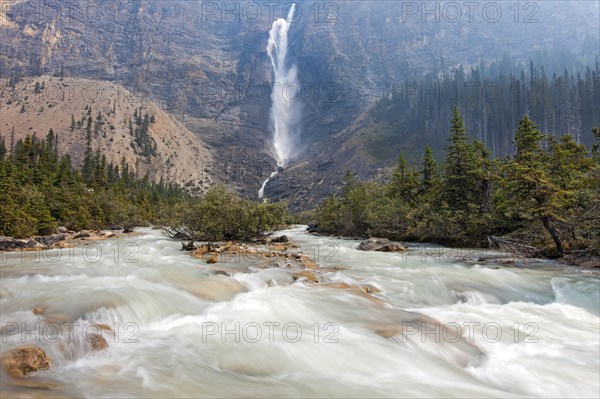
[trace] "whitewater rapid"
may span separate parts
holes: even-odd
[[[357,251],[358,241],[310,236],[299,226],[283,232],[320,263],[323,278],[335,283],[359,284],[373,288],[373,297],[293,279],[284,262],[265,264],[265,259],[227,258],[212,266],[181,251],[181,243],[164,238],[158,230],[142,229],[140,236],[94,243],[86,253],[79,247],[57,260],[57,250],[35,260],[30,252],[24,261],[16,254],[4,255],[0,269],[0,324],[22,326],[31,333],[2,334],[2,353],[27,342],[45,349],[54,364],[49,371],[38,373],[31,381],[51,381],[51,391],[36,389],[34,394],[94,397],[587,397],[600,395],[599,272],[549,265],[528,268],[469,265],[447,258],[435,257],[436,247],[411,248],[404,254]],[[82,329],[91,322],[106,324],[118,331],[118,337],[107,334],[108,349],[92,352],[82,339]],[[44,331],[35,342],[36,325],[52,323],[75,323],[73,343],[65,337],[55,343]],[[418,320],[439,320],[460,336],[446,330],[417,331],[408,323]],[[3,393],[31,393],[3,373],[0,386]],[[48,307],[42,316],[31,312],[37,306]],[[394,331],[390,337],[381,331]],[[233,275],[215,274],[219,270]]]

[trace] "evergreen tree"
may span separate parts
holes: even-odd
[[[416,173],[408,167],[407,162],[403,154],[400,154],[396,167],[393,172],[391,181],[388,187],[388,192],[390,197],[398,199],[407,203],[414,203],[417,194],[418,184],[418,178]]]
[[[565,192],[556,184],[552,180],[549,173],[549,155],[542,147],[542,142],[548,139],[526,115],[522,119],[515,135],[516,154],[512,162],[507,165],[506,192],[510,197],[512,208],[523,214],[528,214],[532,217],[539,219],[554,241],[558,253],[564,253],[563,241],[557,227],[557,223],[564,218],[562,214],[566,205]]]
[[[467,211],[471,209],[471,204],[480,204],[483,197],[486,174],[484,167],[488,161],[488,154],[484,145],[468,138],[464,125],[463,118],[456,106],[453,111],[449,138],[450,144],[446,151],[446,159],[444,163],[444,179],[442,199],[450,209]]]
[[[430,189],[437,181],[437,163],[433,155],[433,151],[429,145],[426,145],[425,149],[424,158],[423,157],[421,176],[422,174],[421,183],[422,191],[426,191]]]

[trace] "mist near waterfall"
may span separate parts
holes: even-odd
[[[270,31],[267,52],[271,59],[274,79],[271,98],[272,102],[271,115],[272,150],[278,165],[284,167],[293,157],[297,155],[300,147],[300,137],[301,105],[299,99],[301,91],[297,76],[297,66],[287,64],[288,46],[288,33],[294,17],[296,6],[294,3],[290,8],[286,19],[280,18],[274,21]]]

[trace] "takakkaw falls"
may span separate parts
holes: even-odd
[[[600,398],[600,0],[504,2],[398,1],[391,0],[326,2],[142,0],[87,2],[15,0],[0,3],[0,398]]]
[[[287,64],[288,40],[288,32],[293,21],[296,5],[292,4],[286,19],[280,18],[274,22],[270,31],[267,52],[271,60],[274,79],[272,93],[271,124],[272,130],[272,146],[279,169],[285,167],[298,150],[300,142],[300,104],[296,104],[297,92],[300,88],[297,78],[297,70],[295,66]],[[279,171],[274,171],[268,179],[264,181],[258,193],[259,199],[263,198],[266,185]]]

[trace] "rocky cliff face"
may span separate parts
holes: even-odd
[[[228,182],[248,196],[253,196],[275,166],[269,154],[269,117],[271,81],[271,67],[266,51],[268,32],[274,19],[287,14],[288,4],[255,1],[223,2],[199,2],[172,0],[109,2],[84,1],[63,3],[47,0],[22,0],[2,3],[0,71],[5,76],[11,73],[75,76],[115,82],[154,102],[176,118],[203,141],[220,164],[214,172],[218,179]],[[317,2],[299,1],[297,16],[291,31],[291,61],[298,66],[301,91],[296,101],[303,109],[303,138],[306,148],[303,157],[266,190],[268,197],[317,198],[339,179],[319,184],[324,187],[304,196],[305,179],[312,171],[336,164],[337,171],[365,163],[359,147],[348,130],[368,107],[394,84],[441,66],[440,59],[446,65],[478,63],[480,59],[495,59],[506,51],[517,57],[527,57],[533,51],[559,45],[581,52],[587,36],[598,36],[598,3],[538,2],[523,3],[491,2],[468,8],[453,9],[452,2],[435,2],[428,6],[421,2],[373,1]],[[381,165],[366,164],[364,171],[370,173]]]

